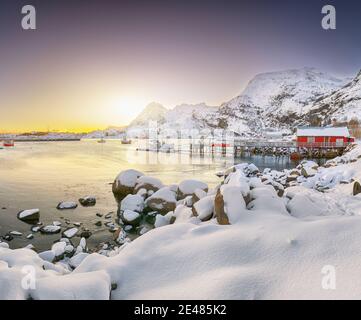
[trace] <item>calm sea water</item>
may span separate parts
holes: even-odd
[[[101,241],[112,240],[112,235],[105,226],[97,227],[93,224],[100,220],[104,223],[105,219],[97,217],[96,213],[106,214],[113,211],[113,221],[115,221],[117,206],[111,190],[111,183],[119,172],[126,169],[133,168],[160,179],[166,184],[177,183],[184,179],[191,178],[203,180],[211,186],[218,184],[220,180],[215,173],[233,164],[233,158],[191,156],[187,154],[171,154],[136,151],[136,145],[123,145],[117,140],[108,140],[105,144],[92,140],[76,142],[31,142],[17,143],[14,148],[0,150],[0,236],[4,236],[8,232],[14,230],[23,232],[23,237],[16,237],[9,243],[12,248],[22,247],[32,242],[38,250],[48,249],[53,241],[59,239],[60,235],[42,235],[36,232],[34,239],[28,241],[26,237],[30,232],[30,225],[18,220],[16,216],[19,211],[24,209],[39,208],[41,217],[40,221],[46,224],[50,224],[54,221],[60,221],[65,228],[64,217],[72,222],[80,222],[94,233],[88,240],[88,245],[94,246]],[[294,166],[287,157],[274,157],[251,156],[240,159],[236,162],[253,162],[261,169],[268,167],[278,169],[289,168]],[[98,203],[93,207],[84,208],[80,206],[73,210],[58,211],[56,207],[59,201],[76,201],[85,195],[95,195]],[[80,240],[73,237],[72,241],[76,244]]]

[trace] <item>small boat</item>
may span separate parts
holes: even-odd
[[[100,143],[104,143],[107,141],[103,138],[102,138],[96,142]]]
[[[121,144],[131,144],[132,142],[130,139],[124,138],[121,140]]]
[[[14,147],[14,141],[12,140],[6,140],[3,142],[3,146],[6,147]]]

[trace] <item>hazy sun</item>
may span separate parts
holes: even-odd
[[[121,96],[117,97],[112,97],[109,101],[107,107],[107,113],[111,120],[115,118],[120,119],[123,124],[125,124],[133,120],[144,108],[149,101],[140,97],[132,96]]]

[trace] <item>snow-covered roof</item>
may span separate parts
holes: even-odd
[[[303,128],[297,128],[297,136],[329,136],[327,137],[335,136],[346,137],[350,137],[350,135],[349,131],[347,127],[305,127]]]

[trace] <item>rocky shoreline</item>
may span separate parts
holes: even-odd
[[[206,183],[192,179],[181,181],[178,185],[174,184],[166,186],[159,179],[145,175],[141,172],[131,169],[123,171],[116,177],[112,185],[112,190],[118,205],[118,213],[110,212],[105,214],[97,213],[98,220],[94,225],[99,226],[104,225],[113,235],[113,240],[100,243],[95,249],[90,250],[85,246],[83,251],[72,243],[72,238],[79,238],[84,244],[92,235],[92,231],[88,228],[83,227],[81,222],[72,221],[68,218],[62,218],[63,222],[55,221],[49,225],[44,225],[40,220],[40,209],[21,210],[18,214],[18,219],[30,224],[30,232],[25,235],[15,230],[11,231],[0,237],[0,241],[10,242],[14,237],[25,237],[30,241],[38,231],[43,234],[62,234],[58,242],[65,242],[63,255],[53,257],[57,261],[66,257],[70,258],[78,252],[98,252],[108,253],[112,251],[153,229],[187,219],[196,218],[202,222],[208,221],[215,218],[219,224],[229,224],[229,218],[224,211],[225,203],[222,191],[225,185],[233,184],[234,179],[243,188],[241,192],[243,197],[242,206],[247,206],[254,200],[250,195],[255,186],[269,188],[280,198],[284,197],[286,189],[303,185],[323,193],[339,183],[344,184],[355,183],[354,190],[360,190],[360,184],[350,176],[338,176],[337,180],[317,178],[319,172],[327,168],[335,167],[339,164],[348,163],[357,161],[358,157],[351,158],[347,155],[356,145],[347,148],[346,156],[337,157],[326,162],[323,167],[312,161],[304,160],[295,168],[279,171],[266,168],[262,172],[253,164],[242,163],[215,174],[224,180],[214,189],[210,189]],[[92,196],[86,196],[79,199],[79,206],[90,207],[96,205],[96,198]],[[71,201],[62,201],[57,206],[57,210],[71,210],[77,207],[78,203]],[[27,248],[37,250],[30,243]]]
[[[223,180],[215,188],[211,188],[204,182],[192,179],[183,180],[179,184],[165,185],[159,179],[145,175],[139,171],[131,169],[123,171],[116,177],[112,185],[112,190],[118,203],[118,213],[98,214],[98,222],[105,224],[113,234],[113,240],[102,243],[94,250],[89,250],[86,239],[91,235],[91,230],[81,230],[81,222],[68,222],[64,228],[62,222],[55,221],[50,225],[43,225],[39,221],[42,213],[37,209],[22,210],[18,214],[19,219],[33,223],[31,233],[59,234],[59,239],[47,250],[38,253],[33,246],[29,245],[22,249],[11,250],[4,236],[0,241],[0,269],[3,260],[7,266],[10,260],[14,263],[36,265],[41,276],[43,286],[33,291],[22,289],[17,293],[20,297],[36,299],[46,297],[41,288],[53,288],[50,295],[59,298],[62,291],[56,286],[63,286],[56,280],[60,274],[77,280],[80,270],[89,270],[88,281],[70,289],[94,299],[94,294],[84,290],[95,280],[104,289],[100,295],[95,294],[96,298],[120,298],[126,288],[119,288],[121,282],[118,274],[110,271],[100,271],[95,265],[103,266],[105,258],[117,259],[123,255],[132,257],[133,248],[141,248],[151,241],[162,250],[166,250],[169,244],[160,246],[162,236],[171,238],[174,230],[177,235],[180,229],[193,228],[195,234],[205,232],[211,237],[219,227],[231,226],[239,228],[255,215],[261,217],[270,217],[271,221],[282,221],[300,226],[297,221],[310,217],[325,216],[349,216],[361,214],[359,199],[361,192],[361,186],[357,178],[359,172],[358,167],[361,157],[361,148],[354,144],[344,156],[330,160],[323,166],[318,166],[315,162],[304,160],[295,169],[279,171],[268,169],[261,171],[253,164],[244,163],[233,166],[216,174]],[[86,196],[77,202],[67,201],[58,204],[58,210],[73,210],[78,204],[86,207],[95,205],[96,197]],[[137,263],[142,255],[152,259],[144,248],[134,255],[133,263]],[[14,230],[7,235],[14,237],[23,236]],[[8,297],[8,292],[1,292],[0,298]],[[224,248],[216,254],[225,255]],[[75,238],[81,239],[78,244],[73,243]],[[192,236],[181,236],[184,241]],[[289,243],[294,246],[295,240],[291,239]],[[180,260],[189,265],[189,260]],[[98,276],[93,279],[91,273]],[[0,281],[7,281],[4,277]]]

